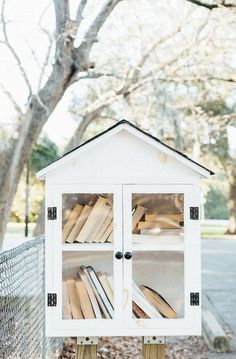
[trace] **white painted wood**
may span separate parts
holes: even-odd
[[[167,328],[162,325],[163,321],[161,318],[161,322],[159,322],[157,327],[154,327],[150,329],[144,328],[141,322],[139,329],[126,328],[120,327],[116,329],[112,328],[103,327],[105,320],[99,320],[95,322],[90,320],[89,325],[87,329],[82,327],[78,328],[79,324],[76,329],[70,325],[70,329],[66,328],[61,330],[58,328],[53,328],[53,330],[47,330],[47,336],[55,337],[61,337],[88,336],[86,335],[93,336],[154,336],[152,335],[161,336],[194,335],[201,335],[201,331],[197,330],[194,328],[186,327],[179,325],[181,329],[178,326],[175,319],[168,319],[171,325]],[[181,319],[178,323],[180,324]]]
[[[108,138],[119,132],[122,128],[117,127],[112,130],[107,133],[106,133],[101,137],[99,137],[92,141],[86,144],[86,146],[81,147],[77,150],[69,153],[64,157],[64,156],[59,159],[59,160],[52,163],[42,169],[36,173],[36,177],[40,180],[44,180],[46,175],[51,171],[58,167],[63,166],[68,160],[72,160],[85,151],[86,151],[91,148],[92,148],[101,142],[105,141]]]
[[[46,326],[46,335],[50,335],[54,328],[52,324],[53,323],[53,319],[55,308],[47,306],[47,293],[54,293],[55,291],[53,276],[53,263],[52,259],[53,247],[53,227],[47,219],[47,207],[53,206],[53,202],[52,189],[46,181],[45,186],[45,242],[45,304]]]
[[[89,336],[144,336],[197,335],[201,333],[201,306],[190,306],[190,292],[201,292],[200,225],[200,221],[190,221],[189,216],[189,206],[195,206],[200,207],[200,199],[199,182],[200,176],[207,177],[209,172],[190,162],[162,145],[126,125],[122,125],[77,150],[38,173],[39,179],[46,178],[46,206],[57,206],[58,217],[56,221],[45,221],[46,243],[46,293],[58,293],[58,307],[46,307],[46,335],[51,336],[75,336],[80,337]],[[111,320],[104,319],[86,320],[61,320],[62,255],[65,263],[71,259],[73,263],[84,264],[91,264],[101,271],[112,271],[114,275],[115,311],[115,318]],[[133,252],[133,257],[147,262],[147,270],[135,267],[142,278],[150,277],[149,267],[158,263],[160,276],[165,276],[165,272],[172,264],[176,265],[176,276],[179,276],[184,266],[184,280],[179,282],[170,278],[168,285],[174,287],[183,292],[184,312],[184,317],[176,319],[158,319],[152,320],[132,319],[132,299],[131,295],[132,271],[132,260],[118,260],[114,258],[117,251],[126,252]],[[84,243],[62,244],[61,232],[62,214],[62,193],[114,193],[114,212],[115,230],[114,243]],[[155,243],[132,243],[131,222],[131,194],[136,191],[143,193],[185,193],[185,215],[184,236],[163,238],[160,235]],[[168,291],[163,281],[159,281],[161,286],[160,293],[169,300]],[[75,267],[73,274],[77,275]]]
[[[122,292],[122,261],[115,259],[114,252],[122,250],[122,190],[121,186],[112,185],[108,186],[98,185],[85,185],[81,186],[75,185],[60,185],[49,189],[52,196],[52,205],[57,207],[57,220],[51,221],[46,221],[48,228],[52,229],[52,234],[47,234],[51,241],[51,246],[47,250],[47,257],[48,263],[52,272],[53,291],[58,295],[58,305],[55,307],[46,308],[51,315],[46,318],[47,333],[54,332],[54,336],[57,330],[69,330],[73,329],[79,336],[88,335],[89,328],[96,326],[99,328],[119,328],[121,325],[123,312],[122,309],[122,297],[118,294]],[[75,264],[79,266],[83,264],[90,265],[98,265],[97,270],[107,271],[107,259],[112,265],[112,272],[114,280],[114,302],[115,314],[113,319],[77,320],[62,320],[62,253],[71,255]],[[81,244],[66,244],[62,245],[62,193],[113,193],[114,239],[114,243],[106,243],[100,245],[104,250],[98,249],[98,244],[89,243]],[[73,246],[73,251],[63,250],[65,246]],[[90,259],[96,261],[89,263],[82,262]],[[75,266],[73,274],[76,277],[77,270]],[[78,249],[83,247],[84,246],[83,250]]]
[[[144,344],[165,344],[166,342],[165,337],[163,336],[144,336]]]
[[[85,336],[87,337],[77,337],[77,345],[97,345],[98,343],[98,337],[91,337]]]
[[[93,183],[97,183],[105,180],[111,183],[117,183],[121,177],[122,183],[126,183],[125,178],[131,180],[135,183],[140,177],[152,180],[153,177],[159,177],[159,182],[165,183],[166,178],[174,180],[179,177],[177,173],[181,175],[182,179],[188,180],[196,174],[193,170],[184,165],[176,159],[166,155],[160,150],[143,141],[135,136],[125,132],[115,134],[112,138],[107,139],[104,143],[100,143],[96,146],[96,150],[90,149],[82,155],[64,163],[46,177],[54,183],[70,183],[72,180],[77,183],[82,182],[87,183],[88,178],[92,179]]]
[[[155,146],[156,148],[161,150],[164,153],[176,159],[180,162],[184,164],[186,166],[192,169],[197,173],[201,175],[206,178],[210,177],[210,172],[207,170],[189,160],[186,155],[186,158],[176,152],[160,143],[159,143],[148,136],[138,131],[134,128],[130,126],[126,125],[126,131],[138,137],[142,140],[145,141],[151,145]]]
[[[210,172],[179,154],[175,151],[154,140],[149,136],[140,132],[127,124],[120,124],[119,126],[107,132],[101,136],[63,157],[57,161],[37,172],[37,179],[45,179],[45,176],[52,172],[57,173],[57,169],[68,167],[67,166],[69,162],[73,168],[79,160],[83,161],[84,159],[88,164],[86,158],[90,158],[92,153],[92,162],[89,162],[91,166],[87,166],[87,172],[90,170],[96,174],[100,167],[103,159],[109,160],[113,158],[114,162],[110,164],[109,168],[113,174],[115,166],[124,161],[124,165],[132,157],[132,153],[137,156],[137,154],[132,147],[132,142],[140,143],[143,152],[143,156],[138,156],[139,165],[146,163],[147,165],[152,161],[152,166],[159,162],[165,163],[166,159],[171,163],[176,162],[182,165],[183,170],[189,169],[190,172],[197,174],[206,178],[210,176]],[[118,150],[120,151],[119,156],[119,162],[116,162],[114,157],[115,153],[109,151],[110,143],[113,143],[113,151]],[[151,157],[146,155],[145,148],[148,148],[157,154],[154,163]],[[125,148],[117,144],[117,139],[124,139]],[[100,150],[105,150],[105,156],[99,156]],[[139,175],[142,171],[139,167],[134,166],[139,173]],[[94,156],[100,159],[94,163],[93,159]],[[165,170],[173,169],[171,165],[169,167],[165,166]],[[79,174],[83,176],[83,171]],[[125,157],[123,154],[124,150],[125,149]],[[94,146],[96,146],[96,150],[94,150]],[[127,152],[130,156],[126,156]],[[126,166],[128,171],[129,166]],[[106,175],[102,174],[104,178]],[[143,158],[145,162],[142,162]],[[79,165],[78,168],[82,168]]]
[[[58,221],[47,221],[47,236],[54,236],[53,246],[47,248],[47,261],[50,273],[52,259],[54,269],[51,282],[47,279],[48,286],[53,285],[53,291],[59,294],[57,308],[47,308],[47,335],[61,336],[66,335],[80,336],[87,335],[173,335],[200,334],[200,307],[189,307],[189,291],[200,291],[200,271],[196,274],[195,268],[199,266],[200,251],[199,242],[199,221],[189,222],[189,205],[197,206],[199,201],[197,183],[190,185],[123,185],[123,200],[121,186],[95,185],[54,185],[53,198],[49,204],[58,207]],[[181,319],[170,320],[162,319],[149,320],[137,319],[131,319],[132,308],[131,303],[132,260],[114,260],[115,290],[115,300],[116,316],[115,320],[60,320],[61,306],[61,253],[90,253],[109,253],[114,250],[113,256],[116,251],[145,252],[149,251],[164,252],[182,252],[184,248],[185,259],[185,317]],[[61,244],[61,232],[59,227],[61,222],[61,193],[74,193],[72,192],[97,193],[95,192],[114,193],[114,210],[116,214],[119,229],[116,233],[114,244],[105,243],[98,249],[99,244],[95,243],[73,244]],[[131,225],[131,192],[154,193],[168,193],[180,192],[185,194],[185,232],[184,245],[182,238],[180,243],[176,244],[170,242],[146,245],[132,244],[132,234],[128,229]],[[52,197],[52,188],[47,187],[48,198]],[[124,234],[122,242],[122,204],[123,206],[123,226]],[[49,232],[52,226],[53,231]]]
[[[194,197],[195,191],[194,186],[166,185],[127,185],[123,186],[124,200],[124,209],[124,252],[128,251],[133,252],[133,256],[131,260],[124,260],[124,271],[126,274],[124,277],[124,283],[127,299],[124,303],[125,321],[125,327],[139,330],[140,327],[148,329],[155,328],[169,328],[171,332],[176,334],[181,333],[185,328],[189,328],[190,333],[195,327],[199,332],[201,327],[199,324],[200,307],[190,307],[190,292],[200,291],[200,280],[198,276],[194,276],[195,268],[199,259],[200,253],[198,246],[193,245],[199,240],[199,233],[195,223],[200,221],[190,221],[189,214],[189,206],[196,206],[196,198]],[[183,319],[175,319],[173,324],[172,320],[158,319],[134,319],[131,317],[132,313],[131,309],[132,293],[131,289],[132,285],[132,262],[134,258],[136,244],[132,246],[131,219],[131,213],[132,193],[184,193],[184,220],[185,224],[184,231],[184,285],[182,290],[184,291],[184,306],[185,310]],[[152,268],[145,268],[146,276],[158,276],[158,273],[152,273]],[[151,264],[151,260],[152,252],[156,250],[154,249],[152,244],[149,249],[150,255],[149,259]],[[168,301],[168,292],[164,296],[171,305],[171,296]],[[195,238],[192,240],[192,233],[194,233]],[[164,288],[159,292],[163,295]],[[174,283],[177,287],[181,283]],[[159,274],[163,277],[163,272]],[[165,270],[169,269],[164,266]],[[145,247],[149,247],[148,243]],[[168,279],[166,283],[168,287]]]

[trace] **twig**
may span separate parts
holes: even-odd
[[[3,31],[4,41],[0,42],[7,46],[10,51],[15,59],[18,65],[19,69],[26,84],[28,88],[30,94],[32,94],[32,88],[26,72],[18,55],[10,43],[9,40],[6,27],[6,23],[4,14],[5,8],[6,0],[2,0],[2,8],[1,15],[2,27]]]
[[[212,10],[221,7],[232,8],[236,7],[236,4],[232,3],[228,3],[225,1],[220,1],[222,2],[217,1],[216,3],[208,3],[203,1],[195,0],[185,0],[192,3],[198,6],[199,6],[209,9],[207,10]]]
[[[1,82],[0,85],[0,86],[3,92],[8,98],[12,104],[16,111],[19,115],[23,115],[23,113],[20,106],[18,104],[12,95]]]

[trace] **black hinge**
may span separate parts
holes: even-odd
[[[51,307],[55,307],[57,304],[57,294],[55,293],[48,293],[47,296],[47,306]]]
[[[198,220],[199,218],[199,207],[190,207],[190,219],[194,220]]]
[[[48,211],[47,216],[48,220],[53,220],[57,219],[57,207],[48,207],[47,210]]]
[[[199,292],[193,293],[192,291],[190,294],[190,305],[193,306],[199,306]]]

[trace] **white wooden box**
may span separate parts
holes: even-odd
[[[201,177],[208,178],[213,172],[164,144],[127,121],[123,120],[111,128],[70,152],[37,173],[38,178],[46,181],[46,261],[45,265],[46,275],[46,336],[137,336],[196,335],[201,334],[201,267],[199,209],[200,194],[199,181]],[[113,281],[114,298],[112,318],[74,319],[72,314],[70,319],[62,317],[63,288],[67,287],[68,280],[78,279],[77,271],[81,265],[93,267],[96,272],[106,273]],[[64,243],[62,232],[65,214],[77,204],[94,206],[99,196],[107,199],[113,214],[113,229],[112,242],[94,243],[100,222],[98,217],[86,240],[93,239],[90,243]],[[136,297],[133,287],[133,280],[138,286],[143,285],[159,293],[173,309],[176,313],[176,318],[169,318],[162,315],[145,318],[134,316],[132,303]],[[146,208],[145,213],[132,233],[132,214],[139,205]],[[118,251],[123,258],[118,259]]]

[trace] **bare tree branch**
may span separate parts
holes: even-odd
[[[54,0],[54,4],[56,20],[56,32],[57,36],[58,36],[64,33],[66,29],[66,24],[69,19],[70,19],[69,2],[68,0]]]
[[[146,62],[147,60],[153,52],[158,46],[171,38],[177,34],[180,33],[181,29],[180,26],[179,28],[166,36],[160,39],[159,39],[151,45],[149,49],[145,52],[135,67],[128,72],[127,78],[128,78],[130,83],[134,83],[138,81],[137,80],[140,74],[140,71]]]
[[[229,3],[223,0],[221,1],[217,1],[214,3],[209,3],[204,1],[196,0],[187,0],[187,1],[192,3],[198,6],[200,6],[208,9],[211,10],[221,7],[232,8],[236,7],[236,4],[234,3]]]
[[[3,92],[8,98],[12,104],[16,112],[21,116],[23,113],[21,108],[16,101],[13,96],[6,88],[3,84],[0,83],[0,86]]]
[[[77,49],[77,53],[80,54],[80,59],[81,63],[84,68],[84,64],[88,64],[89,62],[89,55],[91,48],[93,44],[97,39],[97,35],[104,23],[107,18],[110,14],[114,8],[121,0],[106,0],[104,4],[91,24],[85,34],[84,39],[78,47]],[[81,55],[82,53],[83,55],[82,57]]]
[[[3,31],[4,41],[0,42],[3,43],[8,48],[17,63],[18,67],[25,82],[28,88],[30,95],[32,92],[32,88],[26,72],[19,57],[17,53],[11,44],[8,37],[7,30],[6,26],[7,24],[5,20],[5,14],[4,16],[5,10],[6,0],[2,0],[1,18],[2,26]]]
[[[77,27],[79,28],[80,25],[83,19],[83,12],[85,7],[87,3],[87,0],[80,0],[80,1],[77,11],[76,15]]]
[[[44,77],[46,68],[49,62],[52,49],[53,46],[53,42],[51,37],[50,39],[50,43],[48,47],[47,51],[42,68],[41,67],[41,72],[39,77],[38,86],[38,91],[40,90],[43,78]]]

